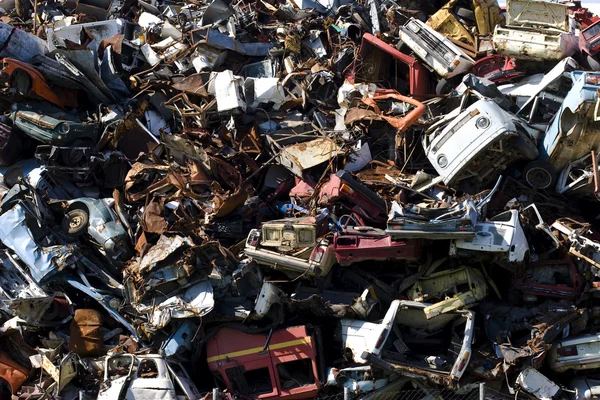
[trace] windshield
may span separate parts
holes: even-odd
[[[600,23],[596,23],[588,28],[588,29],[582,32],[583,35],[586,40],[589,40],[594,37],[600,33]]]

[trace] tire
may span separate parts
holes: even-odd
[[[596,71],[600,71],[600,62],[595,58],[592,56],[586,53],[585,58],[586,56],[585,61],[587,65],[591,70]]]
[[[463,18],[471,21],[475,21],[475,15],[473,11],[469,9],[460,7],[462,8],[457,8],[455,14]]]
[[[443,78],[440,78],[436,86],[436,94],[439,95],[444,94],[448,94],[454,87],[452,83]]]
[[[31,9],[32,11],[31,2],[28,0],[15,0],[15,8],[17,15],[21,18],[25,20],[29,19],[31,15]]]
[[[526,183],[530,186],[537,189],[543,189],[547,190],[552,188],[556,180],[556,173],[550,165],[542,161],[537,160],[527,164],[523,172],[523,176]]]
[[[60,156],[62,163],[66,166],[71,167],[75,167],[81,162],[84,157],[84,152],[80,150],[71,148],[73,149],[61,151]],[[92,140],[82,139],[76,139],[71,145],[71,147],[92,147],[93,145]]]
[[[537,148],[533,142],[529,139],[527,134],[520,129],[518,131],[518,136],[514,137],[511,141],[511,145],[516,149],[526,158],[530,160],[535,160],[539,156],[539,152]]]
[[[88,228],[89,216],[86,210],[80,209],[73,209],[67,213],[63,219],[62,223],[62,227],[65,232],[69,235],[75,237],[80,236],[86,233]]]
[[[80,163],[84,156],[83,152],[81,150],[73,149],[63,150],[60,154],[60,158],[63,164],[68,167],[75,167]]]
[[[19,166],[15,166],[9,168],[4,175],[3,180],[5,186],[9,188],[10,188],[19,182],[20,179],[24,177],[24,173],[21,167]]]

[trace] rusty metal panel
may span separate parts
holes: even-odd
[[[70,327],[69,349],[81,356],[88,357],[100,355],[103,342],[103,323],[102,316],[98,311],[91,309],[76,309]]]

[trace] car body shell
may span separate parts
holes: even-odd
[[[351,353],[354,362],[364,364],[368,362],[363,356],[373,355],[386,361],[383,351],[395,324],[404,325],[433,332],[442,328],[458,318],[464,318],[466,322],[464,333],[455,363],[450,367],[449,371],[437,371],[430,369],[416,367],[408,364],[404,365],[398,361],[390,362],[392,369],[398,373],[416,378],[431,380],[435,383],[450,385],[461,378],[471,357],[471,348],[474,332],[474,312],[467,310],[454,311],[432,319],[425,318],[424,310],[431,304],[411,301],[394,300],[382,320],[378,323],[347,319],[340,320],[342,347]]]
[[[569,5],[543,1],[508,0],[507,5],[507,15],[506,26],[497,25],[494,31],[493,40],[494,48],[499,54],[520,59],[540,61],[547,60],[559,60],[572,55],[577,51],[577,39],[574,33],[574,24],[569,17],[568,10]]]
[[[405,25],[399,27],[400,40],[405,44],[442,78],[451,78],[465,72],[471,68],[474,63],[473,59],[455,45],[447,38],[422,22],[411,17]]]
[[[261,232],[254,228],[249,234],[243,251],[245,255],[260,264],[268,266],[274,269],[297,274],[304,274],[315,277],[323,277],[327,276],[335,262],[335,253],[333,247],[329,243],[327,239],[322,239],[317,242],[315,246],[304,249],[301,254],[295,253],[293,255],[282,253],[282,252],[263,247],[260,243],[261,239]],[[302,253],[309,257],[301,257]]]
[[[240,392],[244,395],[259,399],[299,399],[314,398],[320,390],[320,383],[318,361],[318,353],[319,349],[318,340],[315,334],[311,334],[307,326],[295,326],[273,331],[271,334],[263,333],[248,333],[227,327],[219,329],[217,333],[207,340],[206,352],[209,369],[221,379],[231,393]],[[283,368],[293,368],[291,363],[302,362],[307,369],[302,372],[307,373],[306,381],[296,387],[288,388],[284,386]],[[252,371],[261,371],[263,377],[269,381],[258,382]],[[263,387],[258,387],[259,383],[264,383]]]
[[[421,258],[422,252],[422,240],[394,240],[382,230],[365,227],[354,227],[335,234],[333,241],[333,245],[337,260],[340,265],[345,266],[358,262],[370,260],[377,261],[385,261],[390,259],[411,260],[417,260]]]
[[[520,159],[535,159],[538,155],[538,151],[530,135],[530,128],[510,113],[502,109],[497,103],[490,99],[481,99],[476,102],[461,112],[445,126],[437,128],[430,136],[423,135],[423,146],[428,159],[446,184],[451,185],[465,179],[474,179],[478,182],[488,182],[497,178],[500,172],[509,164]]]

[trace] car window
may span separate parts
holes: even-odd
[[[113,357],[108,360],[107,375],[110,380],[116,379],[123,376],[127,376],[131,367],[132,359],[131,357]]]
[[[155,360],[149,359],[145,359],[140,362],[138,373],[138,378],[158,378],[158,368]]]
[[[313,372],[312,363],[311,359],[308,358],[277,364],[277,372],[279,376],[282,390],[289,390],[295,388],[312,384],[315,382]]]
[[[242,367],[235,367],[226,370],[226,373],[233,387],[233,389],[243,395],[250,396],[256,396],[261,394],[270,393],[274,391],[273,385],[268,367],[250,370],[246,370]]]
[[[490,221],[501,222],[508,222],[511,220],[512,216],[511,212],[509,211],[508,211],[497,215],[490,219]]]

